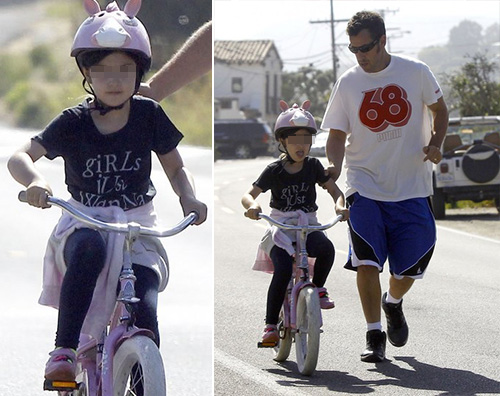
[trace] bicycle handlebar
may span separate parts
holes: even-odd
[[[198,214],[195,212],[191,212],[182,220],[170,229],[161,229],[157,227],[146,227],[133,222],[125,224],[105,222],[94,218],[87,215],[76,208],[68,202],[59,198],[51,196],[47,196],[47,204],[59,207],[80,221],[92,227],[107,231],[122,233],[130,233],[133,229],[137,234],[158,237],[167,237],[175,235],[181,232],[198,219]],[[27,203],[26,191],[21,191],[18,196],[19,201]]]
[[[320,225],[303,225],[305,226],[298,225],[294,225],[282,223],[264,214],[260,213],[258,218],[263,218],[271,224],[283,229],[300,231],[304,229],[311,230],[319,231],[323,231],[330,228],[343,219],[343,214],[339,215],[330,222],[326,224]]]

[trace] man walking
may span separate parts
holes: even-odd
[[[417,60],[391,54],[386,51],[386,34],[384,21],[378,13],[363,11],[354,15],[348,23],[349,49],[355,55],[358,64],[344,73],[334,86],[322,126],[330,131],[326,151],[330,163],[329,172],[335,181],[341,173],[344,156],[347,180],[346,196],[351,213],[349,224],[350,254],[346,268],[357,271],[357,286],[367,326],[366,347],[360,358],[366,362],[382,362],[385,358],[386,335],[381,325],[381,305],[387,319],[387,335],[392,345],[400,347],[406,344],[409,332],[402,308],[402,298],[410,289],[415,279],[422,278],[431,258],[436,240],[436,228],[428,197],[432,194],[432,163],[438,164],[441,159],[440,148],[446,133],[448,121],[448,111],[439,85],[427,65]],[[387,258],[391,275],[388,289],[383,296],[379,276]]]

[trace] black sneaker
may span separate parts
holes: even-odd
[[[402,308],[402,300],[399,304],[386,303],[387,293],[384,293],[382,300],[382,307],[385,313],[387,321],[387,332],[389,340],[391,344],[397,347],[401,347],[405,345],[408,339],[409,331]]]
[[[386,333],[379,330],[371,330],[366,333],[366,349],[361,355],[361,361],[366,362],[372,363],[383,362],[385,359],[386,337]]]

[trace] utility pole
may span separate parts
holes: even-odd
[[[337,78],[337,67],[336,54],[335,31],[335,22],[348,22],[350,19],[342,19],[336,20],[334,19],[333,0],[330,0],[330,14],[331,12],[330,20],[314,21],[309,22],[313,24],[318,23],[329,23],[331,28],[331,47],[332,51],[333,71],[333,81],[336,82]]]

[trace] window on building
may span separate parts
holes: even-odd
[[[240,77],[233,77],[232,80],[232,92],[235,93],[241,93],[243,90],[243,85],[242,78]]]
[[[232,100],[230,99],[219,99],[219,104],[221,109],[231,109],[232,107]]]

